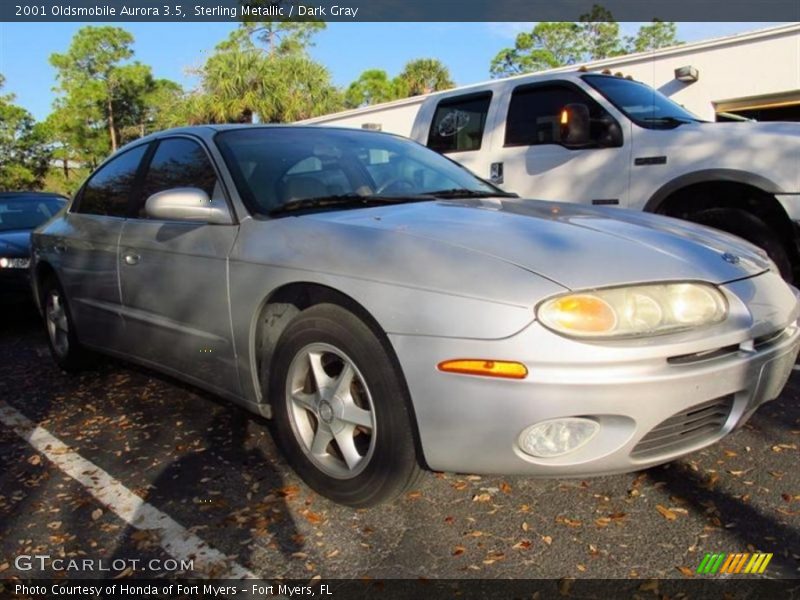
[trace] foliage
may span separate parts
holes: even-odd
[[[451,78],[449,70],[440,60],[431,58],[420,58],[408,62],[397,78],[397,85],[400,97],[414,96],[452,88],[455,85]]]
[[[390,78],[386,71],[379,69],[368,69],[363,72],[356,81],[352,82],[345,92],[345,103],[350,109],[390,101],[398,98],[400,93],[398,81]]]
[[[257,119],[261,122],[270,123],[294,121],[339,110],[343,104],[342,94],[332,85],[329,71],[322,65],[312,60],[305,51],[311,41],[311,36],[323,27],[313,23],[266,23],[254,25],[245,23],[218,46],[200,71],[201,89],[190,95],[185,103],[188,122],[235,122],[250,123]],[[263,47],[254,42],[253,37],[267,46]]]
[[[0,190],[27,190],[40,188],[47,169],[50,156],[42,129],[35,126],[33,117],[24,109],[14,104],[14,95],[0,95],[0,168]],[[4,84],[4,77],[0,74],[0,90]]]
[[[677,37],[677,30],[675,22],[667,22],[655,20],[649,25],[642,26],[635,37],[628,37],[627,42],[628,52],[643,52],[676,45],[681,43]]]
[[[491,77],[501,77],[538,71],[616,56],[626,53],[643,51],[678,44],[675,23],[657,21],[641,27],[636,35],[621,41],[619,27],[608,10],[595,4],[590,12],[581,16],[579,22],[538,22],[530,32],[522,32],[516,38],[514,47],[502,49],[490,63]]]

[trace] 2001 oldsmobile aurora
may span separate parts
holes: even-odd
[[[317,491],[341,503],[364,507],[391,498],[413,483],[421,464],[438,470],[554,476],[580,476],[623,472],[665,462],[717,441],[748,419],[761,403],[779,396],[798,353],[798,298],[763,252],[736,237],[675,220],[615,209],[590,208],[518,199],[476,178],[460,166],[412,142],[385,134],[338,129],[209,126],[169,131],[139,140],[116,153],[87,180],[66,212],[33,233],[33,278],[55,359],[65,369],[77,368],[92,349],[136,361],[216,392],[272,420],[274,435],[296,471]]]

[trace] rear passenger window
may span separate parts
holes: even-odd
[[[144,180],[140,211],[142,216],[144,202],[152,195],[159,192],[175,188],[190,187],[202,189],[213,200],[217,181],[216,173],[203,148],[197,142],[183,138],[165,139],[160,142],[151,161]]]
[[[597,103],[579,90],[561,86],[544,86],[538,85],[534,87],[519,87],[513,92],[507,116],[505,146],[562,144],[562,129],[560,121],[562,110],[569,104],[582,104],[588,106],[590,122],[590,140],[597,141],[608,128],[608,113]]]
[[[116,157],[99,169],[89,180],[83,189],[77,208],[78,213],[120,217],[126,217],[128,210],[128,205],[139,165],[145,153],[148,146],[143,144]]]
[[[492,96],[490,92],[441,100],[436,109],[429,134],[428,147],[441,153],[480,150],[482,140]]]

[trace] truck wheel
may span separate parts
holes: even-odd
[[[787,282],[791,282],[793,278],[791,261],[785,248],[774,232],[759,218],[745,210],[724,208],[713,208],[698,212],[690,216],[690,220],[699,224],[705,225],[736,235],[763,249],[776,264],[781,275]]]
[[[75,372],[85,369],[94,362],[95,355],[80,344],[77,338],[74,322],[65,294],[55,276],[48,276],[43,281],[41,287],[41,304],[44,314],[48,343],[52,356],[61,369],[68,372]]]
[[[372,506],[397,496],[414,483],[420,470],[416,454],[408,394],[393,361],[373,331],[352,313],[334,304],[319,304],[303,311],[287,326],[278,343],[270,372],[270,396],[274,412],[272,423],[273,434],[292,467],[312,489],[336,502],[355,507]]]

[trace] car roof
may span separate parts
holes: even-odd
[[[0,200],[7,199],[30,199],[32,202],[38,199],[51,198],[55,198],[64,200],[68,200],[68,198],[61,194],[53,192],[20,191],[12,191],[10,192],[0,192]]]

